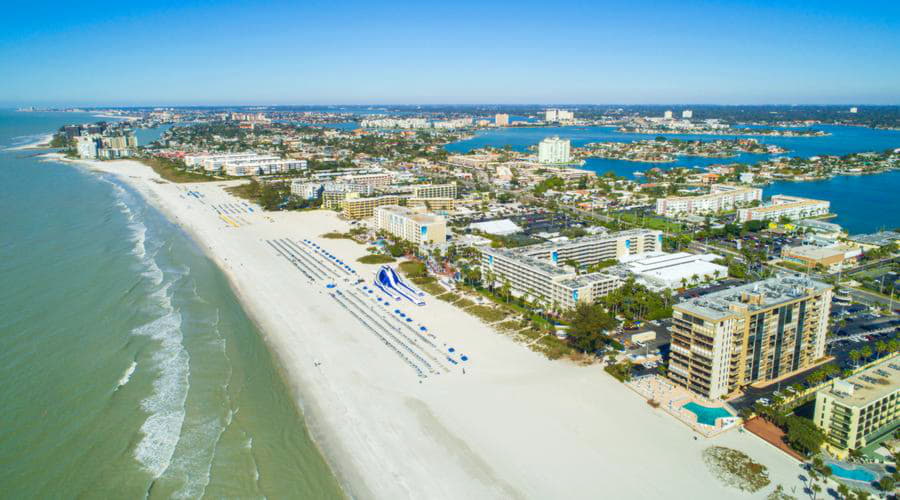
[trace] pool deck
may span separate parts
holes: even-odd
[[[732,419],[718,418],[715,427],[699,423],[696,414],[682,407],[691,402],[708,407],[717,407],[726,409],[732,416],[737,413],[724,402],[720,401],[710,401],[698,396],[666,379],[658,375],[648,375],[636,378],[625,384],[643,398],[659,402],[659,408],[673,416],[696,432],[707,438],[711,438],[729,430],[739,427],[736,423],[740,420],[736,416]]]
[[[772,423],[760,417],[753,417],[744,424],[745,429],[782,451],[793,458],[801,462],[806,461],[805,457],[796,451],[790,448],[782,439],[785,434],[783,431]]]

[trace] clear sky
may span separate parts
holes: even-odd
[[[394,103],[773,103],[796,104],[813,103],[900,104],[900,1],[809,0],[787,1],[521,1],[510,2],[471,1],[357,2],[325,1],[268,2],[126,1],[50,1],[6,2],[0,21],[0,105],[112,105]]]

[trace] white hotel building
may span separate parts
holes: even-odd
[[[655,212],[659,215],[670,217],[682,215],[692,215],[714,213],[721,211],[734,209],[741,204],[746,204],[756,201],[762,201],[762,188],[742,187],[720,184],[710,186],[710,191],[707,195],[663,198],[657,200]]]
[[[235,153],[188,155],[184,158],[185,166],[194,168],[199,167],[208,172],[217,173],[223,173],[230,176],[268,175],[306,168],[306,160],[283,159],[277,156],[269,155],[263,155],[252,153]]]
[[[511,249],[482,247],[481,271],[484,279],[493,279],[496,286],[508,281],[512,293],[517,296],[529,296],[531,300],[539,300],[547,306],[557,305],[563,309],[571,309],[581,302],[591,303],[621,286],[624,281],[614,273],[598,272],[579,275],[575,269],[565,265],[566,261],[573,260],[584,266],[628,255],[661,250],[662,232],[640,229],[608,234],[589,236],[561,243],[548,243]]]
[[[375,227],[417,245],[428,244],[441,244],[446,242],[446,219],[438,215],[426,213],[424,209],[414,209],[393,205],[377,206],[374,210]]]
[[[569,163],[571,161],[570,142],[568,139],[562,139],[557,136],[546,138],[539,143],[538,148],[538,162],[545,164]]]
[[[738,221],[743,222],[754,220],[777,220],[783,217],[793,220],[819,216],[828,214],[830,210],[830,201],[809,199],[785,195],[773,195],[768,205],[738,210]]]

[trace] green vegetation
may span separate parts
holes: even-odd
[[[508,316],[502,310],[488,306],[480,305],[476,305],[466,309],[467,312],[479,318],[488,323],[494,323],[503,319]]]
[[[424,291],[434,296],[437,296],[447,292],[446,288],[436,283],[432,282],[428,283],[417,284],[418,287]]]
[[[63,133],[54,134],[49,144],[50,148],[66,148],[74,146],[72,143],[66,140],[66,135]]]
[[[632,363],[627,360],[617,364],[609,363],[604,367],[604,370],[611,374],[615,378],[621,382],[627,382],[631,380]]]
[[[464,309],[471,306],[475,305],[475,302],[469,299],[463,298],[459,300],[453,305]]]
[[[758,491],[770,484],[769,473],[765,466],[756,462],[742,452],[732,449],[719,446],[713,446],[703,450],[703,458],[713,475],[725,484],[746,492],[753,493]]]
[[[656,320],[671,317],[672,313],[671,305],[673,300],[670,290],[666,290],[661,294],[652,292],[644,286],[637,284],[633,278],[629,278],[622,287],[615,290],[603,298],[601,302],[613,316],[621,315],[629,321],[646,320]]]
[[[445,293],[437,296],[435,297],[439,299],[450,303],[454,303],[460,299],[460,296],[452,293],[451,292],[447,292]]]
[[[371,254],[359,258],[357,261],[361,263],[368,264],[382,264],[394,262],[395,260],[393,257],[385,255],[379,254]]]
[[[398,265],[399,270],[409,278],[418,278],[427,276],[427,272],[424,262],[414,260],[403,262]]]
[[[534,194],[539,196],[542,195],[549,190],[560,191],[565,190],[565,181],[561,178],[554,176],[552,176],[545,179],[539,183],[534,187]]]
[[[160,157],[148,157],[137,160],[150,167],[165,180],[176,183],[208,182],[222,180],[187,170],[181,162]]]
[[[574,311],[568,332],[568,338],[571,345],[583,352],[592,353],[610,344],[613,339],[606,332],[615,329],[617,322],[601,305],[580,303]]]

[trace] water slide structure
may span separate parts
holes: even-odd
[[[406,299],[415,304],[421,306],[425,305],[423,298],[425,294],[403,280],[394,269],[387,265],[383,265],[376,271],[373,285],[394,300]]]

